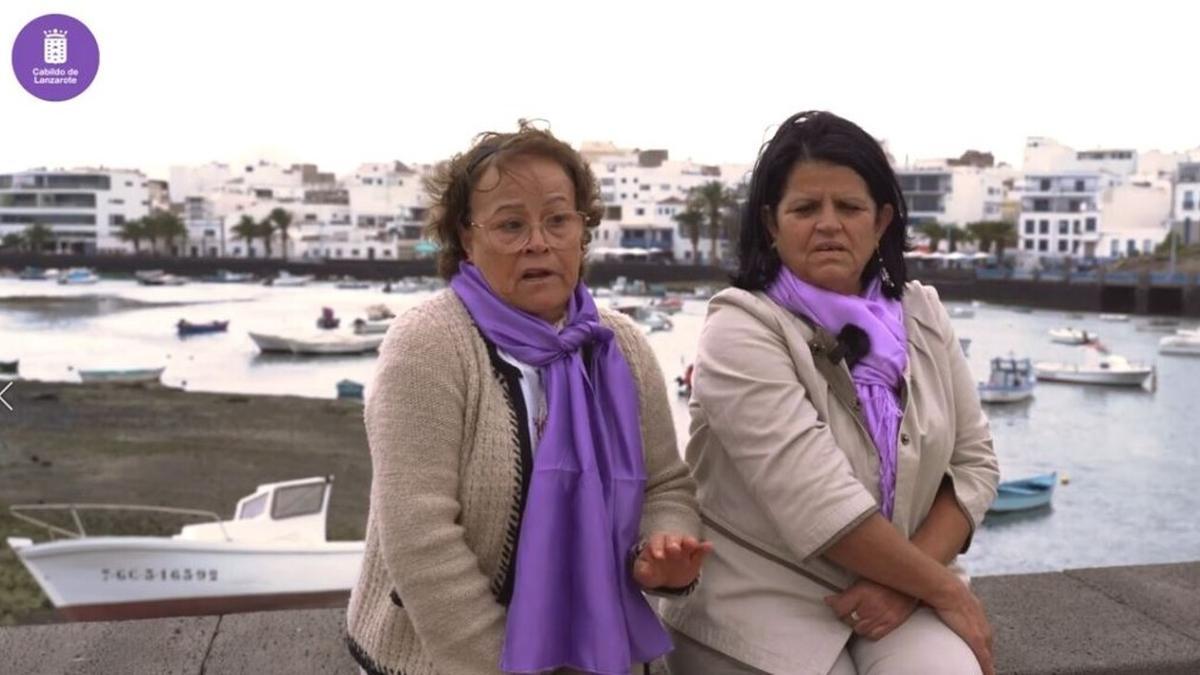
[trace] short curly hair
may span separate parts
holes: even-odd
[[[467,258],[462,235],[470,225],[470,197],[480,178],[491,165],[503,170],[506,163],[516,157],[533,155],[546,158],[559,163],[574,185],[576,209],[587,215],[583,247],[590,243],[592,230],[599,225],[603,212],[597,182],[587,161],[571,146],[555,137],[549,130],[535,127],[529,120],[518,121],[518,130],[512,133],[484,132],[476,136],[470,149],[440,164],[423,182],[431,204],[425,236],[439,244],[438,274],[448,281],[457,272],[460,263]]]

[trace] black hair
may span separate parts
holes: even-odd
[[[821,161],[849,168],[862,177],[877,208],[889,203],[893,209],[893,217],[879,243],[880,256],[872,256],[860,276],[864,287],[880,273],[880,257],[892,283],[882,285],[886,297],[898,299],[902,296],[908,277],[903,253],[909,248],[907,206],[896,176],[881,145],[856,124],[826,111],[807,111],[794,114],[782,123],[772,138],[762,147],[751,178],[737,244],[738,267],[732,279],[733,285],[746,290],[762,290],[774,281],[782,264],[769,231],[766,213],[773,213],[781,200],[788,175],[799,162]]]

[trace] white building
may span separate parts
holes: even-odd
[[[1169,178],[1154,179],[1138,176],[1104,191],[1101,196],[1101,221],[1104,225],[1098,251],[1098,256],[1112,258],[1138,254],[1151,254],[1159,244],[1163,242],[1170,230],[1172,184]]]
[[[1010,188],[1019,174],[1008,165],[990,166],[956,165],[953,160],[923,160],[912,166],[894,169],[906,201],[910,225],[933,223],[963,229],[969,224],[984,221],[1000,221],[1006,219],[1005,204],[1010,197]],[[949,241],[943,239],[940,248],[949,249]]]
[[[1179,233],[1181,243],[1185,245],[1200,243],[1200,162],[1186,162],[1178,165],[1177,181],[1175,185],[1172,209],[1172,220],[1174,230]]]
[[[1125,149],[1075,151],[1050,139],[1034,137],[1026,141],[1024,175],[1021,184],[1021,210],[1018,226],[1019,238],[1018,249],[1022,254],[1039,258],[1109,258],[1151,253],[1166,236],[1171,223],[1172,190],[1171,179],[1163,174],[1160,152],[1148,157],[1143,172],[1137,151]]]
[[[1032,172],[1025,175],[1020,187],[1021,211],[1018,221],[1018,251],[1037,257],[1061,257],[1070,256],[1092,258],[1102,254],[1097,249],[1101,236],[1101,221],[1100,196],[1102,191],[1118,183],[1119,179],[1111,174],[1091,172]]]
[[[286,241],[288,258],[315,260],[328,259],[401,259],[415,257],[426,209],[421,178],[430,167],[410,167],[398,162],[364,164],[340,180],[310,164],[296,164],[286,167],[263,161],[234,167],[220,162],[197,167],[171,167],[173,198],[184,203],[185,220],[192,235],[187,252],[192,255],[214,255],[213,251],[236,257],[261,257],[267,254],[262,238],[244,239],[233,230],[246,216],[256,223],[265,220],[274,209],[283,209],[293,216]],[[282,233],[274,234],[271,257],[283,257]],[[215,223],[219,223],[218,236],[212,236]]]
[[[715,180],[731,190],[747,178],[750,166],[742,164],[707,165],[689,161],[670,160],[667,150],[622,150],[610,143],[584,143],[581,149],[599,183],[600,195],[605,208],[604,217],[593,239],[593,247],[600,249],[647,249],[680,261],[692,262],[692,247],[686,229],[673,218],[686,209],[690,190]],[[711,254],[711,242],[706,221],[699,249],[700,262],[708,262]],[[724,259],[730,255],[730,243],[722,238],[719,242],[718,254]]]
[[[39,223],[49,227],[53,234],[53,251],[84,254],[132,251],[132,246],[119,239],[122,224],[147,216],[150,206],[147,178],[140,171],[84,168],[72,170],[36,170],[0,175],[0,237],[11,234],[21,234],[32,224]]]
[[[1138,155],[1136,151],[1128,149],[1101,149],[1085,151],[1077,151],[1052,139],[1041,137],[1030,137],[1026,140],[1022,170],[1027,173],[1049,174],[1063,172],[1105,172],[1120,176],[1126,176],[1138,173]]]

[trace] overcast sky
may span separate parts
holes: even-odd
[[[136,167],[163,178],[169,165],[252,159],[311,162],[342,173],[365,161],[431,162],[465,148],[474,132],[511,129],[519,116],[547,118],[558,135],[570,141],[609,140],[626,147],[666,147],[674,157],[710,162],[751,162],[772,126],[798,109],[825,108],[846,116],[889,143],[898,160],[957,155],[968,148],[992,151],[1000,159],[1019,165],[1025,136],[1046,135],[1078,148],[1112,147],[1175,150],[1200,146],[1200,62],[1196,61],[1200,3],[1142,1],[1111,6],[1068,1],[944,2],[668,2],[660,0],[533,1],[281,2],[238,0],[128,2],[4,0],[0,5],[0,32],[8,55],[15,36],[27,21],[46,13],[68,13],[88,25],[100,43],[100,72],[89,90],[70,102],[49,103],[30,97],[16,82],[8,63],[0,79],[0,171],[83,165]]]

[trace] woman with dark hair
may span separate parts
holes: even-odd
[[[364,672],[374,675],[489,675],[495,673],[636,673],[671,648],[671,641],[641,592],[684,593],[692,588],[710,544],[700,541],[695,485],[678,453],[663,375],[643,334],[622,314],[597,307],[581,278],[589,232],[601,219],[596,182],[581,155],[549,133],[523,123],[516,133],[483,133],[468,151],[451,159],[431,181],[431,234],[441,245],[440,271],[451,287],[394,320],[383,345],[365,415],[373,472],[364,560],[346,617],[349,648]]]
[[[686,455],[695,472],[705,534],[714,544],[702,585],[690,597],[664,599],[663,617],[676,633],[676,650],[667,658],[672,673],[938,674],[993,673],[990,630],[981,605],[955,563],[995,495],[999,470],[973,378],[935,289],[908,280],[904,262],[907,216],[903,195],[880,144],[855,124],[827,112],[804,112],[788,118],[763,148],[753,173],[739,241],[739,266],[733,287],[713,297],[701,336],[693,380],[691,437]]]

